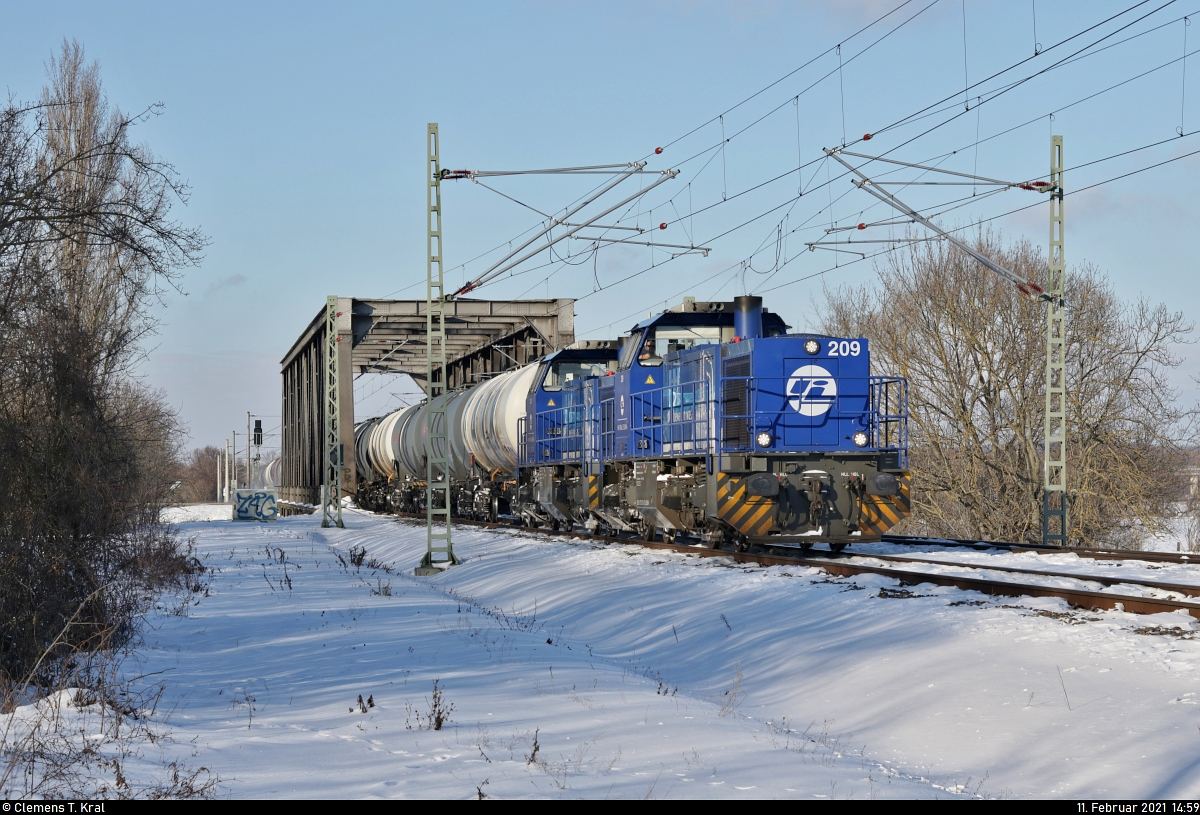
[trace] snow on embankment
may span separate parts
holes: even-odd
[[[318,796],[905,797],[962,794],[1030,796],[1183,797],[1200,794],[1200,706],[1195,704],[1200,646],[1190,617],[1075,612],[1059,600],[992,600],[970,593],[867,576],[834,580],[813,569],[739,567],[727,561],[467,529],[455,530],[455,548],[466,563],[432,579],[410,573],[425,548],[424,528],[349,510],[345,530],[321,529],[315,515],[284,519],[275,524],[184,523],[212,573],[210,591],[184,616],[158,618],[147,635],[143,671],[168,670],[176,741],[195,739],[201,761],[222,776],[224,791],[235,796]],[[443,730],[426,730],[435,678],[451,711]]]
[[[160,514],[160,520],[164,523],[178,524],[192,522],[219,521],[227,521],[232,519],[232,504],[190,504],[163,508]]]

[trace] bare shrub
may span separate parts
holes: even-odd
[[[744,677],[739,664],[735,669],[735,674],[731,685],[718,700],[721,706],[717,714],[722,717],[732,714],[736,715],[737,710],[743,700],[745,695],[741,688]]]
[[[0,401],[0,586],[0,687],[9,689],[37,663],[43,673],[36,684],[51,686],[68,655],[127,637],[146,590],[176,579],[188,564],[157,517],[176,479],[180,427],[163,395],[148,389],[133,375],[145,339],[156,327],[150,308],[165,287],[178,285],[181,267],[197,263],[206,238],[170,219],[172,201],[186,199],[187,190],[169,166],[133,140],[132,129],[159,108],[132,117],[108,105],[96,64],[87,65],[81,45],[67,42],[48,65],[48,83],[37,103],[24,105],[10,101],[0,112],[0,384],[6,397]],[[45,647],[74,615],[58,653],[42,658]]]
[[[135,370],[156,323],[150,308],[164,291],[179,284],[182,268],[199,262],[205,236],[170,219],[172,203],[186,200],[187,189],[170,166],[133,139],[133,128],[160,110],[156,105],[133,117],[107,104],[97,64],[86,63],[82,46],[67,41],[47,66],[48,83],[36,104],[9,102],[0,110],[0,389],[0,633],[0,699],[6,710],[35,711],[23,725],[12,714],[5,724],[2,790],[48,796],[133,795],[124,762],[157,731],[143,727],[127,689],[113,678],[153,594],[175,585],[193,595],[203,569],[158,520],[177,478],[181,427],[163,395],[142,385]],[[99,712],[101,742],[78,741],[82,712],[67,716],[53,702],[69,687],[82,687]],[[203,793],[206,783],[175,764],[152,796]]]
[[[86,647],[63,650],[74,637],[69,633],[86,606],[82,604],[19,684],[6,686],[0,702],[0,798],[43,798],[212,798],[220,779],[204,767],[192,768],[176,760],[161,765],[147,778],[141,774],[147,750],[161,756],[172,742],[165,717],[157,712],[165,686],[160,683],[135,692],[131,682],[120,680],[124,650],[113,646],[113,628],[98,642],[89,642]],[[43,662],[57,667],[53,684],[44,684]]]
[[[426,715],[417,714],[419,725],[418,729],[440,730],[447,724],[451,722],[450,714],[454,711],[455,707],[446,697],[444,689],[440,687],[440,679],[434,679],[431,697],[425,698],[430,710]]]
[[[1045,308],[952,247],[926,241],[889,254],[871,285],[827,291],[823,329],[834,335],[869,337],[875,370],[905,376],[909,381],[913,515],[907,529],[937,535],[1035,542],[1041,537],[1043,436],[1045,404]],[[1067,381],[1069,544],[1137,546],[1144,536],[1163,533],[1181,492],[1182,442],[1189,434],[1194,410],[1181,406],[1167,374],[1180,363],[1171,345],[1190,341],[1193,326],[1179,313],[1146,301],[1124,302],[1096,268],[1086,263],[1069,270],[1067,302]],[[997,234],[982,229],[974,239],[979,250],[1031,280],[1046,280],[1046,258],[1028,240],[1006,245]]]

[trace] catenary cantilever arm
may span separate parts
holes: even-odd
[[[1042,287],[1033,281],[1025,279],[1008,269],[996,263],[963,241],[957,238],[928,219],[890,193],[880,189],[873,181],[838,155],[839,150],[825,148],[825,153],[846,168],[858,178],[855,185],[949,241],[955,246],[981,264],[1015,285],[1022,293],[1050,303],[1063,304],[1046,293]]]

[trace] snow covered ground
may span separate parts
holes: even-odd
[[[1054,599],[1004,599],[869,576],[834,580],[817,570],[739,566],[731,561],[461,528],[454,533],[462,565],[430,579],[411,574],[425,547],[424,527],[348,510],[345,530],[320,528],[318,516],[299,516],[264,525],[227,521],[229,507],[188,507],[172,517],[212,569],[211,586],[183,615],[164,611],[152,619],[136,672],[163,671],[174,739],[222,777],[221,794],[237,797],[890,797],[1003,797],[1194,798],[1200,795],[1200,624],[1181,613],[1150,616],[1074,610]],[[452,711],[441,731],[426,728],[436,681]],[[1167,572],[1111,566],[1169,582],[1199,582],[1184,565]],[[938,558],[1012,563],[1013,556],[963,551]],[[1039,567],[1067,570],[1071,556],[1030,556]]]

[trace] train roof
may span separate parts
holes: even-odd
[[[677,306],[663,311],[657,315],[652,315],[634,325],[631,331],[658,324],[687,326],[700,325],[733,325],[734,321],[735,304],[731,301],[696,301],[692,298],[685,298],[684,302]],[[791,328],[780,316],[763,307],[762,318],[764,330],[771,328],[783,333]]]
[[[620,341],[616,340],[582,340],[544,356],[539,362],[545,363],[561,357],[568,359],[587,359],[614,360],[618,357]]]

